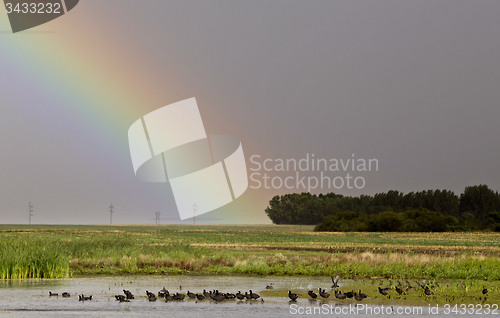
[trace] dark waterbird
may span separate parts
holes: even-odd
[[[487,294],[488,293],[488,289],[484,288],[482,291],[483,294]]]
[[[236,295],[231,293],[226,293],[225,295],[226,299],[235,299],[236,297]]]
[[[204,294],[205,298],[210,298],[210,293],[208,292],[206,292],[205,288],[203,291],[203,296]]]
[[[175,299],[167,292],[165,295],[165,301],[172,301]]]
[[[242,300],[245,298],[245,295],[241,294],[241,293],[239,290],[238,293],[235,295],[237,299]]]
[[[350,292],[345,293],[346,297],[349,298],[353,298],[354,295],[352,291]]]
[[[317,298],[317,294],[315,294],[311,289],[310,291],[309,289],[308,294],[312,299],[316,299]]]
[[[82,294],[83,295],[79,295],[79,301],[88,301],[92,300],[92,295],[91,295],[87,297]]]
[[[354,292],[354,296],[355,300],[360,301],[362,301],[364,297],[361,296],[355,293]]]
[[[361,293],[361,290],[358,290],[358,295],[362,297],[363,298],[367,298],[368,297],[367,294]]]
[[[348,297],[344,294],[343,294],[339,291],[335,291],[335,297],[338,299],[345,299]]]
[[[200,294],[196,294],[197,301],[198,300],[204,300],[205,298],[206,297]]]
[[[319,289],[319,295],[323,298],[327,299],[330,295],[329,293],[326,293],[326,291],[321,289],[320,287]]]
[[[196,295],[188,290],[187,292],[187,296],[192,299],[196,298]]]
[[[340,278],[340,277],[338,274],[335,278],[335,280],[333,276],[331,276],[331,277],[333,284],[331,288],[337,288],[339,287],[338,282]]]
[[[52,296],[58,296],[58,293],[52,293],[50,290],[49,293],[49,297]]]
[[[180,293],[176,293],[174,296],[172,296],[174,300],[178,300],[180,301],[184,300],[185,296],[185,295]]]
[[[148,295],[148,300],[151,301],[156,301],[157,299],[155,295],[156,294],[151,293],[149,294]]]
[[[67,298],[71,297],[70,296],[70,293],[66,292],[63,292],[62,295],[62,297]]]
[[[424,291],[425,294],[429,296],[434,294],[433,293],[429,288],[430,287],[426,287]]]
[[[298,294],[294,293],[293,292],[292,294],[290,290],[288,293],[288,297],[292,300],[290,301],[297,301],[295,300],[299,297]]]
[[[250,294],[250,298],[252,299],[256,299],[260,298],[260,295],[257,294],[252,292],[252,290],[249,290]]]
[[[134,297],[132,293],[128,290],[123,290],[124,294],[125,294],[127,299],[134,299]]]
[[[388,294],[390,290],[390,288],[384,288],[378,287],[379,293],[385,296],[388,295]]]
[[[124,301],[125,300],[125,296],[123,295],[115,295],[115,299],[120,301]]]
[[[146,289],[146,294],[148,298],[152,296],[156,296],[155,295],[147,290]]]
[[[402,295],[404,291],[400,288],[397,286],[395,288],[397,293],[400,295]]]

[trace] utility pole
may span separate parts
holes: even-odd
[[[29,203],[29,225],[31,225],[31,218],[33,215],[33,207],[30,201]]]
[[[156,225],[159,225],[160,223],[160,215],[161,215],[160,211],[159,211],[155,213],[156,217]]]
[[[193,206],[193,225],[195,225],[195,218],[197,210],[197,207],[196,202]]]
[[[112,203],[109,208],[110,216],[110,224],[112,224],[112,215],[114,212],[113,210],[114,208]]]

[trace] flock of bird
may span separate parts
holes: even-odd
[[[256,300],[260,298],[263,301],[259,294],[255,293],[251,290],[242,294],[240,290],[237,294],[219,292],[219,290],[207,291],[204,289],[202,293],[196,294],[189,291],[185,294],[179,293],[171,293],[164,287],[156,294],[146,290],[146,295],[149,301],[156,301],[159,297],[167,301],[182,301],[187,297],[191,299],[202,300],[207,299],[211,299],[217,302],[230,299],[247,300]],[[114,295],[116,300],[122,302],[130,302],[130,300],[135,299],[134,295],[128,290],[123,290],[123,294]],[[81,294],[79,297],[79,301],[87,301],[92,300],[92,295],[88,296]],[[64,292],[61,296],[66,298],[71,296],[69,292]],[[60,294],[49,292],[49,296],[58,296]]]
[[[237,294],[219,292],[219,290],[207,291],[204,289],[202,293],[196,294],[189,291],[185,294],[179,293],[171,293],[164,287],[156,294],[146,290],[146,295],[149,301],[156,301],[158,297],[168,301],[181,301],[186,298],[198,300],[211,299],[218,302],[225,300],[237,299],[240,300],[256,300],[260,298],[262,302],[264,301],[259,294],[255,293],[251,290],[242,294],[239,290]],[[334,292],[334,297],[339,300],[350,299],[354,298],[356,301],[361,301],[369,296],[358,290],[358,292],[351,291],[343,293],[336,289],[340,287],[338,283],[341,276],[331,277],[333,284],[331,288]],[[317,299],[319,294],[322,299],[327,299],[332,295],[324,289],[318,287],[318,294],[311,290],[308,291],[308,295],[313,299]],[[128,290],[123,290],[124,295],[115,295],[116,300],[122,302],[130,302],[135,296]],[[394,286],[394,290],[400,295],[415,291],[415,287],[410,284],[404,290],[399,282],[399,286]],[[417,285],[423,289],[425,295],[430,296],[434,293],[424,279],[422,283]],[[378,287],[378,290],[381,295],[388,296],[393,289],[392,287]],[[289,289],[288,296],[291,301],[296,301],[300,296]],[[78,296],[80,301],[87,301],[92,300],[92,295],[88,296],[82,294]],[[71,296],[68,292],[64,292],[61,296],[66,298]],[[274,289],[272,282],[271,284],[266,286],[266,289]],[[485,296],[488,292],[488,289],[483,288],[482,292]],[[56,293],[49,292],[49,296],[60,296]]]

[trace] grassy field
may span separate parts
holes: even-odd
[[[242,274],[269,275],[340,275],[353,278],[430,279],[459,279],[495,281],[500,280],[500,234],[490,233],[337,233],[313,232],[313,226],[287,226],[265,225],[251,226],[223,225],[119,226],[41,226],[0,225],[0,278],[67,277],[86,274]]]

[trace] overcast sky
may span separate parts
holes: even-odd
[[[186,98],[196,97],[207,133],[231,135],[241,139],[248,167],[255,168],[249,157],[259,154],[262,159],[300,159],[314,153],[315,158],[338,159],[361,158],[378,160],[378,171],[350,173],[365,179],[363,189],[315,189],[313,193],[337,192],[347,195],[373,194],[394,189],[405,192],[432,189],[447,189],[460,193],[467,185],[486,184],[495,190],[500,190],[500,150],[497,144],[500,139],[500,1],[171,1],[81,0],[79,5],[65,16],[23,33],[11,34],[7,14],[0,12],[0,223],[28,223],[28,201],[34,204],[33,223],[109,223],[108,205],[115,205],[114,223],[154,223],[154,212],[162,211],[162,223],[178,223],[179,219],[169,186],[145,183],[135,178],[128,150],[127,130],[134,121],[155,109]],[[219,210],[196,219],[201,223],[269,223],[263,211],[273,195],[305,191],[301,189],[249,189],[241,198]],[[285,178],[296,174],[270,171],[269,176]],[[345,172],[326,172],[330,177],[345,176]],[[301,172],[303,176],[318,176],[318,172]]]

